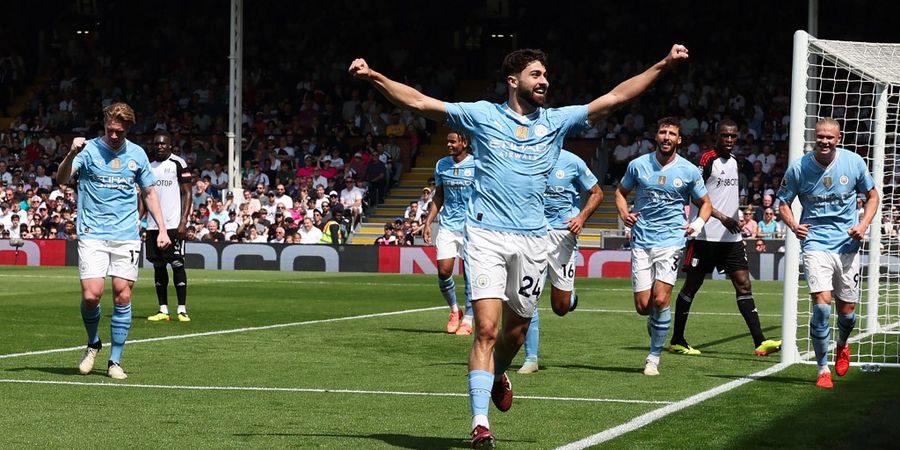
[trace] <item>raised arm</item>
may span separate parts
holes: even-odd
[[[86,139],[83,137],[75,137],[73,140],[70,148],[57,170],[57,183],[61,185],[63,184],[67,184],[74,174],[72,170],[72,164],[75,157],[84,147],[86,143]]]
[[[588,118],[591,123],[595,123],[609,115],[624,104],[637,97],[649,88],[665,72],[675,67],[682,61],[688,58],[688,50],[684,45],[675,44],[666,57],[643,72],[621,83],[608,93],[594,100],[588,104]]]
[[[439,122],[445,122],[445,111],[444,102],[425,95],[410,86],[392,80],[380,73],[370,68],[364,59],[358,57],[351,64],[348,70],[350,74],[357,78],[368,81],[390,101],[397,106],[411,110],[429,119]]]

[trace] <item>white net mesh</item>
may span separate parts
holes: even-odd
[[[900,124],[900,44],[880,44],[821,40],[810,38],[807,53],[808,61],[805,130],[805,147],[808,152],[814,143],[814,126],[818,118],[830,116],[842,123],[844,147],[865,157],[883,200],[861,252],[861,294],[856,310],[858,319],[856,328],[851,336],[854,365],[869,364],[900,366],[900,244],[898,240],[898,224],[900,220],[900,159],[898,155]],[[813,350],[809,336],[810,302],[805,283],[801,283],[798,297],[796,343],[803,363],[814,362]],[[832,337],[837,336],[836,320],[832,321]]]

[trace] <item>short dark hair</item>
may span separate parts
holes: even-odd
[[[536,61],[541,62],[548,69],[547,54],[543,51],[539,49],[520,49],[509,53],[505,57],[501,66],[501,76],[506,77],[510,75],[519,73],[527,67],[531,63]]]
[[[667,116],[662,118],[658,120],[657,125],[657,130],[665,126],[673,126],[680,131],[681,127],[680,121],[675,117],[671,116]]]
[[[717,131],[721,132],[721,130],[725,127],[732,127],[739,128],[736,122],[730,119],[724,119],[719,122]]]

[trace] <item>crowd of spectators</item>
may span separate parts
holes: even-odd
[[[55,170],[73,135],[97,136],[102,130],[100,110],[111,102],[126,101],[136,110],[138,120],[128,137],[138,143],[147,142],[158,129],[173,134],[174,149],[193,169],[194,237],[243,241],[313,239],[314,231],[303,232],[307,219],[319,230],[339,208],[347,234],[352,233],[369,207],[377,205],[415,158],[419,145],[428,141],[434,125],[408,111],[396,109],[372,88],[347,76],[346,65],[355,56],[365,56],[388,74],[405,74],[403,81],[432,96],[450,101],[461,76],[492,79],[500,47],[486,40],[472,46],[474,23],[448,23],[440,13],[409,5],[337,1],[304,10],[303,21],[280,13],[277,8],[245,9],[241,171],[242,199],[228,197],[227,156],[228,52],[226,33],[194,33],[186,46],[184,29],[228,30],[228,10],[214,1],[179,3],[171,15],[129,14],[89,36],[53,35],[27,103],[0,137],[3,217],[18,216],[28,236],[65,237],[77,205],[67,200],[73,187],[55,185]],[[730,117],[740,125],[740,141],[734,153],[740,164],[741,205],[751,209],[756,228],[747,237],[779,238],[785,231],[778,228],[776,192],[787,165],[790,48],[778,40],[756,41],[751,33],[728,32],[729,42],[690,42],[693,57],[687,66],[665,78],[640,99],[587,131],[580,137],[597,140],[610,157],[598,174],[605,183],[615,184],[628,161],[653,149],[653,123],[662,116],[680,116],[684,141],[680,152],[691,160],[714,144],[717,121]],[[539,46],[550,52],[551,105],[579,104],[645,67],[665,50],[658,36],[640,31],[654,28],[652,20],[638,20],[626,5],[609,4],[607,15],[621,18],[601,27],[586,28],[579,39],[567,39],[594,5],[573,5],[548,20],[545,27],[518,34],[518,46]],[[0,88],[14,86],[7,94],[23,89],[24,60],[13,50],[0,57]],[[714,11],[696,18],[676,11],[670,22],[683,33],[690,28],[716,29]],[[420,232],[421,220],[404,218],[389,225],[392,242],[405,242]],[[483,90],[485,99],[505,95],[505,86],[499,76]],[[868,111],[852,108],[834,112],[849,117],[865,117]],[[528,10],[512,11],[508,23],[517,23]],[[4,84],[5,73],[15,73],[16,84]],[[616,43],[616,36],[630,36],[628,47]],[[768,208],[774,212],[775,228],[765,220]],[[4,231],[22,236],[22,229],[10,230],[10,221]],[[221,207],[226,216],[209,217]],[[787,18],[787,10],[770,12]]]

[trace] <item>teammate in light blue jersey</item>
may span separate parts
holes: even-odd
[[[435,168],[435,190],[425,222],[423,237],[426,243],[431,243],[432,233],[432,222],[439,217],[440,226],[435,241],[438,270],[439,287],[451,311],[446,328],[447,333],[466,336],[472,333],[473,312],[471,305],[471,294],[468,281],[465,287],[466,300],[465,313],[458,307],[453,272],[456,259],[463,258],[464,231],[467,207],[474,186],[475,168],[474,158],[469,154],[469,137],[457,132],[450,132],[447,136],[447,147],[449,155],[439,160]],[[467,268],[463,275],[467,279]]]
[[[851,350],[847,341],[856,323],[855,307],[859,294],[859,251],[860,244],[877,210],[880,200],[874,181],[865,162],[859,155],[838,146],[842,138],[840,124],[832,118],[823,118],[816,125],[816,149],[791,164],[784,177],[778,195],[781,202],[779,208],[783,221],[802,242],[803,262],[812,302],[812,315],[810,323],[810,334],[819,367],[816,385],[827,389],[834,388],[828,364],[828,348],[830,341],[830,320],[832,297],[837,298],[839,316],[837,321],[839,333],[836,342],[835,372],[842,377],[849,369]],[[795,220],[790,205],[798,196],[803,210],[799,222]],[[859,217],[856,200],[859,193],[866,196],[863,213]]]
[[[648,316],[647,330],[650,336],[650,351],[645,361],[644,374],[648,376],[659,375],[658,367],[661,353],[671,322],[670,299],[672,290],[677,278],[678,263],[685,243],[685,235],[698,235],[713,211],[701,173],[697,167],[674,152],[681,142],[680,123],[676,118],[663,118],[658,123],[655,152],[638,157],[630,162],[616,192],[616,205],[621,219],[632,231],[632,280],[635,308],[639,314]],[[699,207],[698,219],[687,224],[685,208],[691,201]],[[633,211],[629,211],[627,196],[634,189],[636,193]]]
[[[363,58],[354,60],[348,69],[351,74],[370,83],[396,105],[413,110],[432,120],[446,122],[453,128],[469,135],[476,164],[474,190],[467,215],[465,257],[470,277],[476,332],[469,358],[469,389],[472,414],[472,445],[476,448],[493,448],[495,439],[488,423],[488,397],[502,412],[510,409],[513,395],[506,369],[518,351],[538,300],[545,276],[547,246],[542,194],[545,189],[547,176],[556,162],[564,137],[602,119],[643,92],[666,71],[688,57],[687,48],[675,44],[666,58],[586,105],[544,109],[549,83],[546,76],[546,56],[541,50],[525,49],[512,52],[505,57],[501,70],[508,89],[507,102],[498,105],[486,102],[464,103],[447,103],[427,96],[409,86],[396,82],[371,69]]]
[[[146,154],[142,148],[126,139],[127,129],[135,123],[134,111],[126,103],[114,103],[104,109],[104,136],[95,139],[75,138],[57,173],[58,184],[66,184],[73,176],[78,175],[78,206],[77,219],[79,263],[82,292],[81,313],[88,336],[88,343],[79,365],[79,372],[86,375],[91,372],[97,355],[102,347],[98,332],[101,313],[99,305],[107,275],[112,278],[114,306],[111,322],[111,350],[106,374],[113,379],[126,379],[127,375],[119,364],[132,319],[131,306],[132,287],[137,278],[140,249],[137,185],[142,189],[145,201],[156,223],[161,224],[157,244],[161,249],[170,246],[170,239],[166,231],[153,175]]]
[[[577,307],[578,300],[574,290],[574,281],[578,251],[577,236],[582,230],[584,223],[595,211],[602,201],[603,195],[597,179],[580,157],[566,150],[562,150],[555,166],[551,172],[544,195],[544,213],[549,223],[549,245],[548,264],[551,289],[551,307],[558,316],[563,316]],[[538,371],[539,323],[539,313],[535,310],[524,342],[525,362],[517,373],[526,374]],[[590,192],[582,210],[581,192]]]

